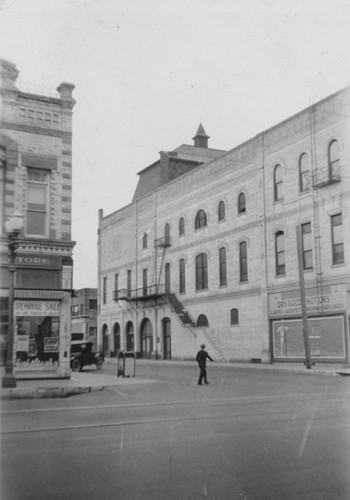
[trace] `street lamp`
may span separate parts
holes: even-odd
[[[5,388],[16,387],[16,380],[13,372],[14,336],[14,299],[15,277],[15,254],[19,236],[23,227],[23,216],[15,212],[5,223],[5,226],[8,238],[9,260],[9,289],[8,312],[8,325],[7,346],[6,355],[5,374],[2,380],[2,387]]]

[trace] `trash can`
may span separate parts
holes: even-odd
[[[120,351],[118,355],[117,366],[117,376],[130,377],[135,377],[135,353],[133,352],[124,352]]]

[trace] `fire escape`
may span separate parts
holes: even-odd
[[[168,235],[154,240],[154,244],[153,263],[151,277],[151,285],[144,284],[142,288],[131,289],[125,288],[114,291],[114,301],[124,301],[128,303],[142,303],[148,307],[154,307],[168,304],[172,312],[177,318],[181,326],[189,328],[196,326],[188,312],[175,294],[170,292],[170,283],[165,279],[162,284],[161,280],[164,264],[166,249],[171,246],[171,239]]]
[[[326,189],[330,189],[330,193],[339,195],[339,190],[336,188],[341,188],[341,168],[339,156],[339,151],[335,154],[331,154],[329,145],[328,156],[328,165],[319,168],[317,164],[315,119],[313,111],[311,115],[310,130],[311,141],[312,161],[313,167],[308,180],[308,187],[311,191],[313,206],[314,232],[315,250],[316,283],[317,295],[322,295],[323,291],[323,274],[321,252],[320,216],[319,212],[321,203],[320,199],[322,196],[321,192]],[[319,312],[323,312],[323,307],[321,303],[318,306]]]

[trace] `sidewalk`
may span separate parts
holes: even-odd
[[[17,380],[17,388],[1,389],[1,399],[30,399],[67,397],[85,393],[102,391],[110,386],[122,386],[126,387],[135,384],[140,384],[155,383],[154,379],[144,379],[136,377],[118,377],[114,375],[99,373],[97,374],[94,370],[80,372],[71,372],[71,379],[27,380]],[[303,364],[285,363],[280,363],[269,365],[265,364],[243,363],[231,363],[215,362],[215,366],[223,369],[240,370],[251,370],[278,373],[284,372],[284,373],[308,375],[329,376],[350,376],[350,366],[339,364],[315,364],[311,369],[307,369]],[[141,359],[136,361],[137,365],[164,365],[168,364],[182,366],[193,366],[194,361],[181,361],[147,360]],[[116,359],[106,359],[105,363],[111,365],[116,364]]]

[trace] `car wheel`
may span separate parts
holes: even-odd
[[[73,372],[77,372],[81,371],[82,367],[80,361],[78,359],[74,359],[72,363],[72,364],[71,368]]]
[[[101,356],[97,358],[96,362],[96,366],[98,370],[101,370],[103,366],[103,359]]]

